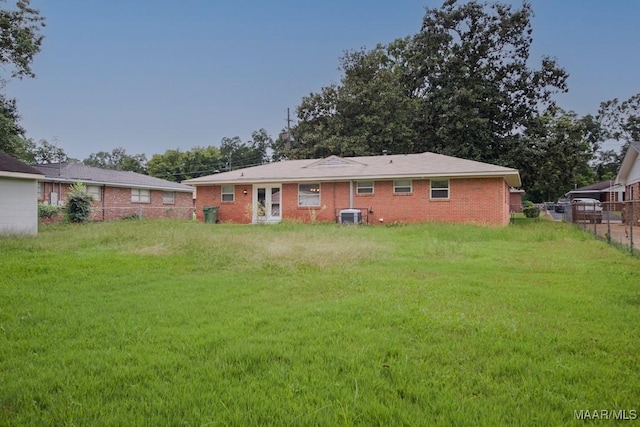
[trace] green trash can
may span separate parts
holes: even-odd
[[[216,206],[203,206],[204,220],[205,223],[214,223],[214,225],[217,221],[217,213],[218,207]]]

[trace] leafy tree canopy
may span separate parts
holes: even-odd
[[[596,175],[586,169],[601,141],[600,123],[591,116],[581,117],[557,108],[553,99],[554,94],[567,91],[567,74],[551,57],[542,57],[536,65],[530,55],[533,10],[527,1],[519,9],[508,4],[446,0],[440,8],[427,8],[419,33],[372,49],[346,52],[339,62],[343,75],[339,84],[333,84],[303,98],[297,110],[298,122],[291,132],[294,140],[276,141],[273,158],[317,158],[334,154],[344,156],[377,155],[384,153],[412,153],[428,151],[520,169],[524,188],[532,191],[536,198],[554,197],[581,177]]]
[[[154,154],[147,164],[147,170],[149,175],[168,180],[178,182],[188,179],[210,174],[220,170],[224,163],[221,157],[219,149],[213,146],[206,147],[195,147],[188,151],[184,152],[178,149],[172,150],[168,150],[163,154]]]
[[[617,154],[617,161],[620,163],[625,154],[630,143],[640,141],[640,92],[623,101],[616,98],[601,103],[597,116],[603,131],[602,140],[612,140],[620,142],[621,146],[620,150]],[[605,159],[608,156],[604,154]]]
[[[340,85],[328,86],[304,98],[297,111],[299,122],[293,130],[295,144],[286,154],[290,157],[320,157],[331,154],[346,155],[380,154],[384,150],[393,153],[402,153],[431,151],[476,160],[502,164],[508,163],[503,155],[513,149],[515,142],[539,115],[554,105],[551,95],[567,90],[566,83],[567,74],[549,57],[542,58],[537,68],[530,67],[531,26],[532,8],[527,2],[519,9],[500,3],[486,4],[475,1],[459,3],[455,0],[447,0],[440,9],[430,8],[426,10],[421,30],[417,34],[368,51],[347,52],[340,61],[344,74]]]
[[[110,152],[100,151],[96,153],[92,153],[88,158],[83,161],[84,165],[116,170],[131,171],[139,173],[146,173],[146,156],[143,154],[129,155],[124,148],[120,147],[114,149]]]
[[[40,16],[39,11],[30,7],[29,0],[18,0],[13,8],[0,8],[0,66],[0,71],[6,75],[0,74],[0,88],[4,85],[9,78],[35,77],[31,64],[35,55],[40,51],[43,36],[40,32],[44,24],[44,18]],[[25,161],[32,161],[29,142],[24,139],[24,130],[19,124],[19,118],[15,100],[7,98],[0,93],[0,151],[7,153]],[[6,1],[0,0],[0,6]]]

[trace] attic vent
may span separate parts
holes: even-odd
[[[339,158],[331,158],[327,159],[323,162],[317,165],[320,166],[336,166],[349,165],[349,163]]]
[[[357,225],[362,223],[362,214],[360,210],[356,209],[342,209],[339,214],[339,222],[342,224],[352,224]]]

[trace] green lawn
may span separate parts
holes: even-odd
[[[610,414],[640,415],[640,261],[563,223],[521,220],[506,228],[432,224],[388,227],[282,224],[270,226],[240,226],[161,221],[131,221],[43,228],[37,237],[0,239],[0,425],[210,425],[457,425],[585,425],[573,411],[606,411]]]

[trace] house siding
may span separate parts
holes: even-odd
[[[510,219],[510,195],[509,188],[503,178],[478,178],[474,179],[449,179],[449,200],[434,200],[430,198],[430,181],[426,179],[412,180],[412,194],[393,194],[393,181],[374,181],[374,195],[356,195],[356,181],[353,182],[353,206],[350,206],[350,182],[320,182],[320,207],[298,207],[298,183],[282,183],[281,203],[283,220],[309,222],[313,220],[334,222],[339,211],[350,207],[361,209],[371,224],[380,224],[398,222],[456,222],[498,225],[507,225]],[[221,202],[221,185],[203,185],[197,187],[196,208],[197,220],[203,222],[203,206],[218,206],[218,220],[222,222],[251,223],[251,205],[253,185],[235,185],[234,202]]]
[[[174,191],[174,204],[163,204],[163,190],[150,190],[150,203],[139,203],[131,201],[131,188],[119,187],[101,186],[101,200],[92,202],[92,212],[91,221],[105,221],[119,219],[134,215],[147,219],[171,218],[178,219],[192,219],[193,197],[192,193]],[[59,193],[59,204],[62,204],[68,200],[71,185],[67,183],[43,182],[44,198],[37,201],[41,203],[52,203],[51,192]]]
[[[0,212],[0,235],[33,235],[37,234],[38,228],[38,210],[35,196],[37,192],[37,181],[35,180],[6,178],[0,177]],[[32,198],[27,196],[32,194]]]

